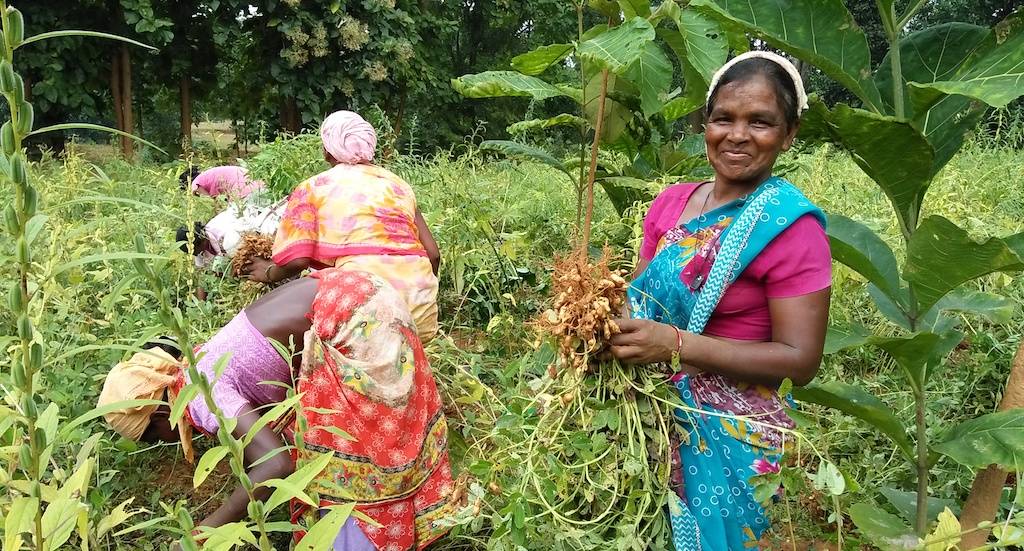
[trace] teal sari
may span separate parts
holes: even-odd
[[[675,551],[740,550],[754,548],[769,524],[763,508],[754,498],[750,477],[778,470],[783,446],[783,434],[771,427],[792,427],[775,389],[732,381],[719,375],[703,373],[672,379],[687,410],[676,410],[676,416],[685,436],[679,448],[673,484],[677,491],[669,505]],[[770,242],[804,214],[812,214],[825,224],[824,214],[788,181],[772,176],[750,194],[669,230],[647,269],[632,283],[627,296],[633,317],[667,323],[697,334],[701,333],[725,291]]]

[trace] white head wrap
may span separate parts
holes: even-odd
[[[795,66],[787,59],[775,53],[764,51],[750,51],[739,55],[730,60],[721,67],[714,75],[711,81],[707,94],[707,100],[710,100],[711,96],[715,90],[723,74],[734,65],[744,60],[754,58],[761,58],[769,60],[777,64],[783,68],[792,79],[796,93],[797,109],[798,115],[808,108],[808,101],[801,77]]]

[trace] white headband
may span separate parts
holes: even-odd
[[[711,95],[715,90],[723,74],[734,65],[744,60],[754,58],[761,58],[766,59],[775,63],[782,67],[789,75],[793,82],[796,93],[797,108],[798,114],[808,109],[808,101],[801,77],[795,66],[787,59],[775,53],[764,51],[749,51],[735,57],[722,66],[714,75],[711,81],[707,94],[707,100],[710,101]]]

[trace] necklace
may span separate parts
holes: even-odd
[[[706,194],[699,213],[697,219],[702,222],[706,220],[705,215],[705,211],[710,197],[713,193],[714,189],[714,182],[710,182],[711,186],[707,194]]]

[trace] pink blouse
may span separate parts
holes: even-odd
[[[222,195],[229,195],[233,198],[245,198],[253,192],[266,186],[263,181],[250,181],[245,168],[237,166],[221,166],[207,169],[194,178],[192,182],[192,191],[197,194],[215,197]]]
[[[768,299],[801,296],[831,287],[831,258],[827,235],[817,218],[808,214],[796,220],[770,243],[727,289],[705,328],[704,334],[741,340],[766,341],[772,338]],[[643,241],[639,252],[642,259],[649,261],[665,246],[663,238],[668,231],[677,226],[683,210],[700,183],[680,183],[668,187],[653,202],[643,224]]]

